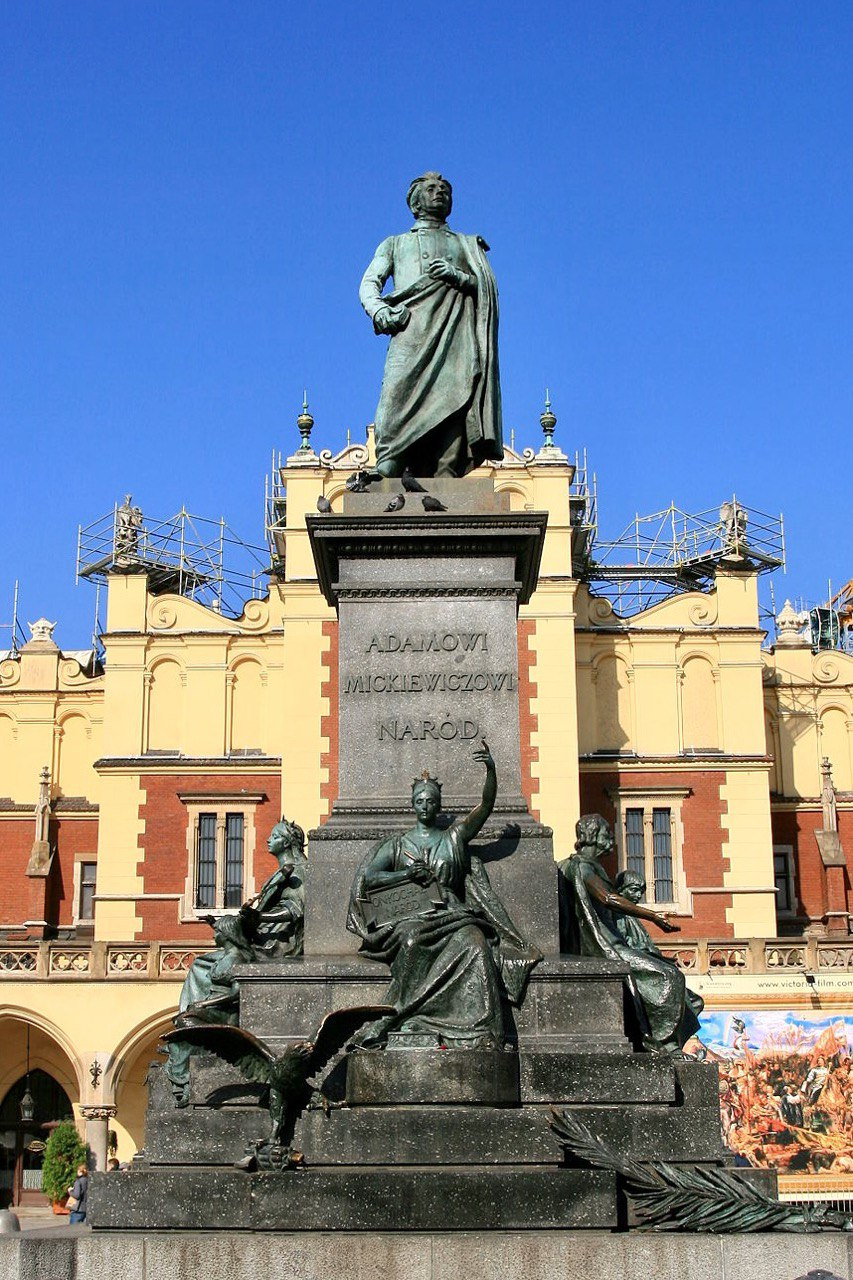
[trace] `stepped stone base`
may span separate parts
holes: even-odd
[[[444,1050],[390,1049],[386,1051],[361,1051],[351,1054],[347,1061],[346,1100],[350,1107],[381,1107],[424,1104],[434,1105],[465,1104],[475,1107],[492,1107],[517,1106],[519,1102],[518,1056],[515,1052],[450,1049]]]
[[[617,1224],[615,1175],[610,1172],[548,1167],[477,1167],[440,1168],[420,1166],[388,1168],[344,1166],[277,1173],[246,1174],[235,1170],[206,1168],[138,1171],[130,1178],[94,1174],[90,1189],[90,1212],[93,1222],[105,1224],[109,1230],[144,1230],[150,1222],[155,1204],[158,1230],[190,1230],[215,1224],[216,1230],[291,1231],[321,1231],[333,1223],[339,1231],[434,1230],[439,1223],[444,1230],[615,1228]]]
[[[518,1036],[519,1046],[579,1053],[632,1054],[632,1045],[625,1033],[624,984],[627,968],[597,959],[550,955],[532,971],[522,1008],[509,1011],[510,1033]],[[312,1036],[328,1011],[353,1005],[382,1003],[389,981],[388,967],[355,954],[282,960],[273,964],[242,966],[238,971],[242,1026],[270,1044]]]
[[[853,1280],[853,1238],[845,1233],[798,1236],[771,1233],[719,1236],[612,1234],[607,1232],[548,1230],[441,1233],[262,1232],[195,1233],[154,1231],[93,1234],[81,1227],[0,1238],[0,1274],[7,1280],[81,1280],[121,1273],[136,1280],[232,1280],[240,1275],[273,1276],[288,1280],[366,1280],[371,1276],[394,1280],[500,1280],[521,1276],[528,1280],[582,1277],[586,1280],[611,1280],[627,1276],[673,1280],[794,1280],[816,1270],[841,1280]]]
[[[720,1132],[717,1068],[710,1064],[677,1061],[635,1052],[626,1025],[623,969],[601,961],[551,955],[533,972],[523,1007],[508,1014],[508,1028],[518,1047],[503,1050],[413,1049],[358,1050],[340,1057],[317,1083],[335,1105],[330,1112],[304,1110],[283,1140],[305,1156],[304,1170],[250,1173],[233,1167],[271,1128],[258,1088],[216,1057],[198,1054],[190,1062],[190,1106],[177,1110],[163,1071],[152,1072],[144,1150],[126,1175],[92,1176],[89,1219],[96,1231],[155,1230],[268,1231],[388,1231],[615,1230],[626,1225],[628,1205],[611,1171],[568,1166],[549,1124],[549,1106],[569,1107],[617,1152],[644,1159],[712,1166],[728,1163]],[[314,957],[240,970],[241,1025],[282,1050],[288,1041],[311,1037],[328,1009],[382,1001],[389,977],[386,967],[356,956]],[[757,1180],[772,1194],[774,1177],[761,1173]]]

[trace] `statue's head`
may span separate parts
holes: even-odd
[[[429,825],[433,824],[441,809],[441,783],[429,775],[427,770],[412,782],[412,805],[419,819]]]
[[[607,854],[613,850],[614,844],[613,835],[610,827],[606,820],[599,814],[589,814],[581,817],[576,824],[576,841],[575,848],[577,853],[595,857]]]
[[[273,827],[268,840],[268,848],[270,853],[277,856],[289,850],[298,856],[303,856],[305,838],[303,829],[294,822],[290,822],[282,815],[282,820]]]
[[[619,872],[614,882],[616,891],[631,902],[638,903],[642,900],[646,892],[646,882],[642,876],[627,869]]]
[[[425,214],[446,219],[450,214],[452,207],[452,186],[440,173],[429,171],[411,182],[407,196],[407,204],[415,217]]]

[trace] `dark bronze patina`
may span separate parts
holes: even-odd
[[[608,823],[598,814],[583,816],[576,825],[577,840],[574,854],[559,863],[566,893],[566,909],[563,914],[563,948],[571,953],[606,958],[629,966],[628,984],[640,1025],[644,1048],[651,1052],[680,1056],[683,1045],[699,1028],[697,1015],[703,1004],[697,995],[688,1000],[685,979],[675,964],[661,956],[642,926],[630,928],[619,920],[627,916],[634,927],[639,920],[649,920],[667,933],[679,931],[663,914],[637,902],[632,888],[629,895],[618,891],[600,860],[614,850],[614,837]]]
[[[481,804],[446,828],[439,825],[441,786],[428,773],[414,781],[411,799],[418,823],[404,834],[387,837],[372,850],[359,869],[352,890],[347,926],[362,938],[362,951],[391,965],[392,981],[385,1000],[396,1011],[372,1026],[359,1038],[363,1047],[500,1049],[506,1046],[505,1001],[520,1003],[529,973],[542,956],[518,932],[490,884],[481,861],[469,853],[468,844],[482,828],[493,810],[497,792],[496,769],[485,741],[473,757],[487,768]]]
[[[391,336],[376,419],[376,474],[387,477],[403,474],[461,476],[486,460],[503,458],[501,406],[497,342],[498,311],[497,288],[486,254],[488,247],[480,237],[456,234],[446,224],[452,205],[452,187],[439,173],[429,172],[412,181],[406,200],[416,220],[410,231],[383,240],[362,279],[359,297],[378,334]],[[394,292],[382,295],[383,286],[393,276]]]

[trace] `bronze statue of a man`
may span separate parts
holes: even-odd
[[[497,347],[498,305],[496,282],[486,257],[487,244],[480,237],[455,233],[446,224],[452,205],[452,185],[438,173],[428,172],[412,182],[406,200],[416,220],[410,231],[383,240],[363,277],[358,295],[378,334],[390,335],[380,400],[375,419],[377,472],[384,477],[400,476],[406,467],[416,476],[461,476],[488,459],[503,458],[501,404]],[[383,286],[393,276],[394,291],[383,295]]]

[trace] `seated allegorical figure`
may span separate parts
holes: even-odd
[[[639,917],[627,914],[619,914],[616,918],[616,927],[624,941],[637,950],[648,954],[675,968],[675,963],[662,955]],[[682,1046],[700,1030],[699,1016],[704,1008],[704,999],[685,985],[685,1013],[677,1038]],[[616,892],[636,905],[643,901],[647,886],[643,877],[629,870],[618,872],[614,883]]]
[[[234,978],[237,965],[273,960],[302,954],[304,922],[304,833],[299,825],[283,817],[269,835],[268,850],[277,858],[278,866],[256,895],[235,914],[206,918],[214,930],[215,949],[194,959],[182,988],[175,1023],[176,1029],[203,1024],[237,1025],[239,1020],[239,992]],[[197,1050],[187,1042],[169,1042],[166,1070],[178,1106],[188,1105],[189,1060]]]
[[[575,954],[606,958],[630,967],[628,982],[637,1012],[644,1046],[648,1051],[679,1056],[684,1043],[699,1029],[695,1012],[698,996],[689,1001],[685,979],[675,964],[662,957],[641,925],[642,937],[629,926],[646,919],[668,933],[678,932],[678,927],[669,922],[665,916],[624,893],[612,882],[600,859],[614,851],[613,833],[604,818],[595,814],[583,816],[576,825],[577,841],[573,855],[559,863],[564,885],[562,920],[563,949]]]
[[[383,1003],[394,1006],[395,1013],[374,1023],[355,1040],[363,1048],[430,1048],[501,1049],[507,1046],[504,1005],[521,1001],[529,972],[542,956],[521,937],[491,886],[481,860],[471,856],[467,844],[481,830],[492,811],[498,789],[494,762],[485,743],[473,757],[487,767],[482,800],[468,815],[443,828],[438,825],[442,786],[427,773],[413,782],[412,803],[418,821],[410,831],[383,839],[361,864],[353,884],[347,927],[362,938],[362,951],[391,965],[391,983]]]
[[[258,915],[252,908],[243,907],[238,913],[208,919],[214,929],[215,949],[196,957],[190,968],[181,990],[178,1012],[174,1019],[176,1028],[204,1024],[237,1025],[239,1016],[239,992],[234,980],[235,968],[241,964],[251,963],[256,959],[253,945]],[[189,1101],[189,1062],[196,1050],[191,1044],[180,1041],[168,1043],[168,1059],[165,1069],[178,1107],[187,1106]]]
[[[301,826],[282,817],[281,821],[275,825],[268,840],[268,851],[277,859],[278,867],[248,904],[258,912],[259,920],[254,942],[258,961],[302,955],[303,949],[305,896],[304,885],[306,862],[304,851],[305,836]]]

